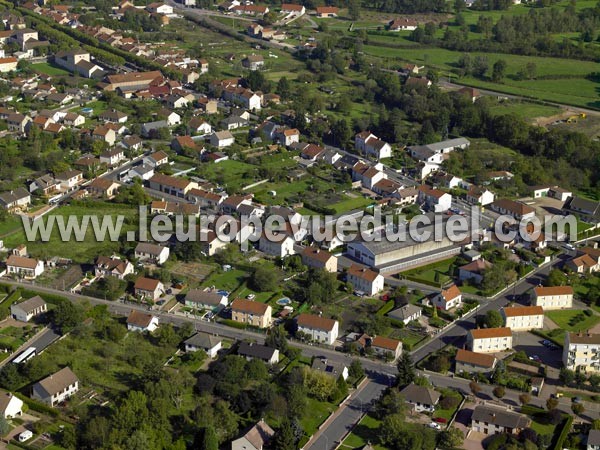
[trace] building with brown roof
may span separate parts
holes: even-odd
[[[106,78],[107,85],[104,90],[110,91],[114,91],[118,89],[139,90],[147,89],[153,81],[162,78],[162,73],[159,71],[151,71],[149,72],[131,72],[124,74],[119,74],[107,75]]]
[[[159,321],[158,317],[136,310],[131,310],[131,311],[127,319],[127,325],[128,331],[145,332],[145,331],[152,332],[158,328]]]
[[[503,318],[505,327],[509,328],[515,331],[526,331],[534,329],[542,329],[544,325],[544,309],[540,306],[514,306],[512,307],[503,307],[500,312]]]
[[[336,341],[339,331],[339,321],[315,315],[302,313],[296,319],[297,327],[297,331],[309,337],[310,340],[325,343],[331,346]]]
[[[519,221],[523,219],[527,219],[531,218],[535,216],[535,212],[534,208],[521,202],[515,201],[508,199],[500,199],[495,201],[490,204],[489,208],[499,214],[512,216],[515,219]]]
[[[369,296],[375,295],[383,290],[384,286],[384,277],[380,274],[363,266],[352,264],[347,272],[347,281],[351,283],[356,291],[360,294],[365,294]]]
[[[156,301],[165,291],[163,283],[159,280],[154,279],[145,277],[139,277],[136,281],[134,287],[134,292],[136,297]]]
[[[571,370],[579,370],[587,373],[592,372],[600,372],[600,334],[585,333],[581,332],[576,333],[568,332],[565,336],[565,342],[563,348],[562,360],[565,367]]]
[[[19,277],[30,279],[34,279],[44,272],[44,265],[43,261],[27,257],[19,256],[10,254],[6,260],[7,272],[9,274],[13,274]]]
[[[67,399],[75,394],[79,389],[79,380],[69,367],[65,367],[57,372],[43,379],[33,385],[32,390],[31,398],[42,402],[52,407],[63,402]]]
[[[262,419],[258,423],[251,428],[241,437],[231,442],[231,450],[263,450],[275,434],[274,430]]]
[[[567,309],[572,307],[574,291],[571,286],[554,286],[550,287],[538,286],[534,288],[533,293],[532,304],[541,307],[545,310],[562,309]]]
[[[120,184],[111,179],[107,178],[102,178],[98,177],[91,182],[87,187],[87,189],[91,195],[108,199],[113,199],[120,187]]]
[[[332,6],[321,6],[316,8],[316,16],[319,18],[332,18],[337,17],[339,12],[339,8]]]
[[[336,274],[338,266],[336,257],[327,251],[316,247],[308,246],[303,251],[301,255],[303,264],[309,267],[320,269]]]
[[[488,328],[469,330],[467,337],[467,347],[472,351],[482,353],[488,353],[501,352],[512,348],[512,333],[510,328],[502,327],[498,328]]]
[[[491,373],[497,364],[497,360],[495,356],[488,354],[474,352],[464,349],[458,349],[455,358],[455,373]]]
[[[592,257],[588,254],[582,254],[571,259],[565,263],[565,267],[571,270],[576,273],[580,274],[584,274],[596,272],[600,269],[600,264]]]
[[[98,256],[95,261],[94,272],[94,276],[99,277],[110,276],[119,279],[123,279],[126,275],[134,273],[134,267],[129,261],[121,259],[115,256],[108,257],[106,256]]]
[[[433,306],[439,309],[446,311],[456,307],[460,306],[462,302],[462,294],[459,288],[454,284],[453,284],[447,288],[440,290],[442,291],[431,299]]]
[[[199,188],[197,183],[183,178],[175,177],[159,173],[155,173],[148,182],[150,188],[164,193],[178,197],[185,198],[186,195],[190,190]]]
[[[272,320],[272,310],[271,306],[260,302],[237,298],[231,303],[232,320],[238,322],[260,328],[266,328],[270,327]]]
[[[398,340],[381,336],[375,336],[371,341],[371,348],[375,354],[388,360],[394,361],[401,356],[402,352],[402,342]]]

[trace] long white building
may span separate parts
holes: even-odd
[[[504,320],[505,327],[509,328],[514,331],[525,331],[535,329],[542,329],[544,324],[544,312],[542,306],[516,306],[512,307],[505,307],[501,309],[501,314]]]
[[[541,306],[544,310],[561,309],[566,309],[572,307],[573,296],[574,292],[572,286],[557,286],[549,287],[537,286],[533,292],[532,304],[536,306]]]
[[[508,349],[512,349],[512,333],[510,328],[502,327],[500,328],[490,328],[470,330],[467,336],[467,345],[469,350],[479,353],[491,353],[500,352]]]

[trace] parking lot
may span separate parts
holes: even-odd
[[[552,349],[545,346],[541,343],[544,339],[529,332],[513,332],[513,348],[517,351],[524,351],[528,356],[532,357],[535,355],[539,357],[542,362],[552,368],[559,369],[562,365],[562,353],[560,348],[556,349]]]

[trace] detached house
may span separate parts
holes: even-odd
[[[23,401],[10,392],[0,391],[0,415],[6,419],[16,418],[22,415]]]
[[[43,379],[33,385],[32,390],[31,398],[42,402],[52,407],[63,402],[70,397],[76,394],[79,389],[79,380],[69,367],[65,367],[57,372]]]
[[[447,193],[437,189],[432,189],[425,185],[417,186],[418,193],[418,200],[424,204],[430,210],[436,212],[445,212],[451,208],[452,196]]]
[[[529,219],[535,216],[535,211],[532,207],[520,202],[515,201],[508,199],[501,199],[497,200],[490,204],[490,209],[500,214],[512,216],[515,219],[519,221],[523,219]]]
[[[12,191],[4,192],[0,193],[0,206],[7,210],[11,212],[28,209],[27,208],[31,203],[31,195],[25,188],[20,187]]]
[[[398,340],[385,337],[381,336],[375,336],[371,341],[371,348],[375,354],[383,358],[391,357],[390,360],[395,361],[402,353],[402,342]]]
[[[275,434],[275,432],[262,418],[258,423],[251,428],[241,437],[231,442],[231,450],[263,450]]]
[[[141,261],[145,262],[154,263],[160,265],[164,264],[168,259],[170,250],[166,247],[156,244],[142,242],[137,245],[135,249],[134,256]]]
[[[134,267],[129,261],[121,259],[115,256],[108,257],[104,256],[98,256],[95,262],[94,273],[96,277],[100,277],[111,276],[122,280],[126,275],[134,273]]]
[[[442,310],[447,311],[453,308],[460,306],[462,302],[462,294],[458,287],[454,284],[446,289],[442,289],[440,293],[433,297],[431,301],[434,307]]]
[[[359,291],[371,296],[375,295],[383,290],[384,286],[384,277],[380,274],[370,269],[358,265],[352,264],[348,270],[347,275],[347,281],[351,283],[356,291]]]
[[[46,312],[47,312],[47,305],[45,301],[39,296],[35,296],[31,298],[22,302],[11,305],[10,309],[11,313],[11,317],[16,320],[23,322],[28,322],[33,318]]]
[[[336,273],[338,265],[337,262],[337,258],[327,251],[316,247],[309,247],[311,246],[305,248],[301,255],[303,264],[307,266],[324,270],[329,272]]]
[[[481,353],[478,353],[463,349],[458,349],[455,358],[455,373],[484,373],[488,374],[492,372],[497,364],[497,360],[493,355]]]
[[[258,302],[242,299],[236,299],[231,303],[232,320],[260,328],[266,328],[270,327],[272,318],[271,319],[272,310],[271,306]]]
[[[501,352],[512,348],[512,333],[510,328],[503,327],[499,328],[491,328],[470,330],[467,335],[467,346],[471,351],[483,353],[490,353]]]
[[[202,290],[203,289],[192,289],[185,295],[184,302],[185,306],[192,308],[212,311],[227,306],[228,302],[228,297],[215,292]]]
[[[6,261],[7,269],[7,274],[14,274],[19,277],[30,279],[35,279],[44,272],[44,265],[43,261],[21,256],[13,255],[9,255]]]
[[[309,336],[311,340],[324,343],[331,345],[336,341],[339,331],[339,322],[336,320],[330,319],[315,315],[302,313],[296,318],[297,327],[297,331]]]
[[[189,338],[184,342],[184,347],[186,352],[194,352],[200,350],[204,350],[210,358],[215,358],[222,347],[222,341],[219,337],[206,333],[200,332],[195,334]]]
[[[241,342],[238,349],[238,354],[244,358],[249,361],[253,359],[258,359],[269,365],[277,364],[279,361],[279,350],[274,348],[269,347],[265,345],[254,344],[254,343]]]
[[[261,69],[264,65],[265,64],[264,59],[261,55],[250,55],[248,56],[242,60],[242,66],[252,71],[255,71]]]
[[[425,386],[421,386],[411,383],[399,392],[403,396],[407,403],[409,403],[415,412],[433,412],[440,399],[441,394],[434,390]]]
[[[100,156],[100,162],[106,164],[110,166],[115,166],[121,161],[125,159],[124,149],[120,148],[116,148],[103,152]]]
[[[473,412],[471,420],[471,428],[475,431],[487,435],[502,433],[506,433],[518,435],[522,430],[530,426],[531,420],[526,416],[503,407],[495,406],[485,404],[476,406]]]
[[[152,332],[158,328],[159,322],[158,317],[136,310],[132,310],[129,315],[127,319],[127,327],[128,331],[143,332],[147,331]]]
[[[483,187],[472,185],[469,189],[466,195],[466,201],[471,204],[484,206],[494,202],[495,194],[487,189]]]
[[[235,139],[232,133],[226,129],[222,131],[214,132],[210,137],[210,144],[218,148],[223,148],[231,146],[235,143]]]
[[[164,286],[160,280],[153,279],[144,277],[141,277],[136,280],[134,287],[134,292],[136,297],[144,299],[149,299],[155,302],[165,291]]]

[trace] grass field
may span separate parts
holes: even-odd
[[[313,434],[317,430],[319,426],[331,413],[338,408],[333,404],[328,402],[321,402],[309,397],[307,399],[307,411],[311,411],[311,414],[307,414],[300,422],[305,434],[309,436]]]
[[[428,284],[432,284],[433,283],[442,285],[443,284],[451,279],[451,271],[456,258],[453,257],[448,259],[431,264],[418,268],[409,270],[401,273],[402,276],[410,277],[411,280],[418,281],[422,281]]]
[[[67,76],[71,73],[59,67],[52,65],[48,63],[38,63],[30,65],[34,71],[51,76]]]
[[[555,311],[550,311],[545,314],[562,329],[569,331],[585,331],[595,326],[600,320],[600,316],[594,314],[590,316],[586,315],[582,310],[557,310]]]
[[[361,448],[370,442],[376,450],[386,450],[386,447],[378,445],[374,445],[379,439],[379,435],[378,430],[382,422],[370,415],[366,415],[355,427],[345,440],[343,442],[340,448],[345,449],[352,449]]]
[[[513,114],[523,119],[530,119],[538,117],[546,117],[555,115],[561,113],[562,109],[557,107],[525,102],[504,102],[490,108],[491,113],[500,115],[507,114]]]

